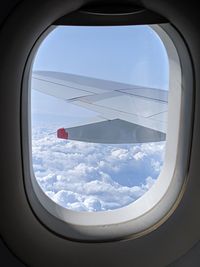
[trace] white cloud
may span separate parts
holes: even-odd
[[[140,151],[135,154],[133,155],[135,156],[133,156],[135,160],[141,160],[145,155],[146,157],[146,153],[142,151]]]
[[[46,194],[55,202],[64,207],[78,211],[95,211],[116,209],[122,207],[131,203],[144,194],[155,182],[163,165],[164,149],[165,143],[132,144],[116,145],[95,144],[57,139],[53,129],[43,126],[43,128],[33,128],[32,144],[33,166],[36,178],[38,182]]]
[[[114,160],[127,160],[129,158],[129,154],[127,149],[122,149],[123,148],[119,149],[113,149],[111,152],[111,158]]]

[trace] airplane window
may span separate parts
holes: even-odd
[[[42,190],[49,198],[62,207],[75,211],[94,212],[115,210],[129,205],[139,199],[157,183],[165,162],[165,152],[167,132],[169,78],[169,61],[166,49],[160,37],[152,27],[145,25],[141,26],[116,26],[110,27],[62,26],[54,27],[42,42],[38,49],[33,62],[31,73],[31,120],[32,142],[32,164],[35,178]]]

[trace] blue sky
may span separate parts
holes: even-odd
[[[34,63],[34,70],[50,70],[76,74],[116,81],[127,83],[164,89],[168,89],[168,60],[164,46],[157,34],[148,26],[95,27],[59,26],[48,35],[39,48]]]
[[[54,133],[59,127],[64,127],[67,122],[93,116],[93,112],[44,94],[32,90],[32,143],[33,165],[36,178],[46,194],[56,202],[67,208],[79,211],[94,211],[114,209],[122,207],[129,204],[145,193],[155,182],[163,165],[165,142],[147,144],[117,145],[104,145],[72,141],[65,141],[57,139]],[[33,70],[46,70],[76,74],[108,80],[166,90],[168,89],[169,73],[168,58],[163,44],[157,34],[148,26],[95,27],[94,27],[61,26],[55,29],[45,38],[38,50],[34,59]]]

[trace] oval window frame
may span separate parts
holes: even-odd
[[[169,103],[169,118],[173,118],[169,126],[172,130],[167,133],[166,157],[168,156],[167,160],[164,165],[162,173],[163,177],[171,177],[171,179],[160,179],[169,185],[155,186],[135,202],[125,207],[113,211],[93,213],[77,212],[65,209],[54,202],[46,196],[36,181],[32,167],[32,163],[30,150],[31,144],[30,101],[30,90],[26,89],[30,87],[30,82],[29,75],[34,56],[41,42],[52,29],[48,28],[35,45],[29,57],[23,81],[23,114],[27,114],[26,121],[22,126],[25,135],[28,127],[28,145],[24,142],[23,147],[24,153],[29,156],[24,158],[25,174],[25,187],[30,204],[39,220],[50,229],[56,233],[70,239],[82,241],[90,241],[98,242],[114,240],[120,240],[126,238],[134,238],[145,234],[155,229],[165,221],[173,212],[180,201],[185,189],[187,173],[189,162],[191,136],[190,127],[192,120],[192,102],[193,98],[192,93],[192,69],[189,55],[186,47],[182,39],[172,25],[168,24],[162,25],[152,25],[151,27],[155,30],[162,40],[167,50],[170,61],[170,73],[172,73],[172,77],[170,77],[170,86],[181,86],[178,91],[170,90]],[[157,192],[157,200],[152,198],[153,205],[141,213],[141,201],[143,202],[153,190],[159,192],[161,187],[164,192],[159,198]],[[179,93],[178,99],[181,101],[175,104],[173,100],[177,98],[177,93]],[[178,115],[173,112],[179,107]],[[173,147],[177,147],[177,153],[174,153]],[[187,65],[187,71],[183,68]],[[137,203],[138,208],[134,207]],[[189,103],[186,104],[186,98]]]

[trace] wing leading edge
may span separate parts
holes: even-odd
[[[163,90],[148,88],[115,82],[75,75],[48,71],[38,71],[33,73],[32,78],[32,89],[39,91],[45,94],[53,96],[64,100],[74,105],[82,107],[88,110],[96,112],[98,115],[90,121],[83,121],[72,127],[64,128],[67,138],[74,140],[91,142],[106,143],[137,143],[161,141],[165,140],[166,134],[167,122],[168,92]]]

